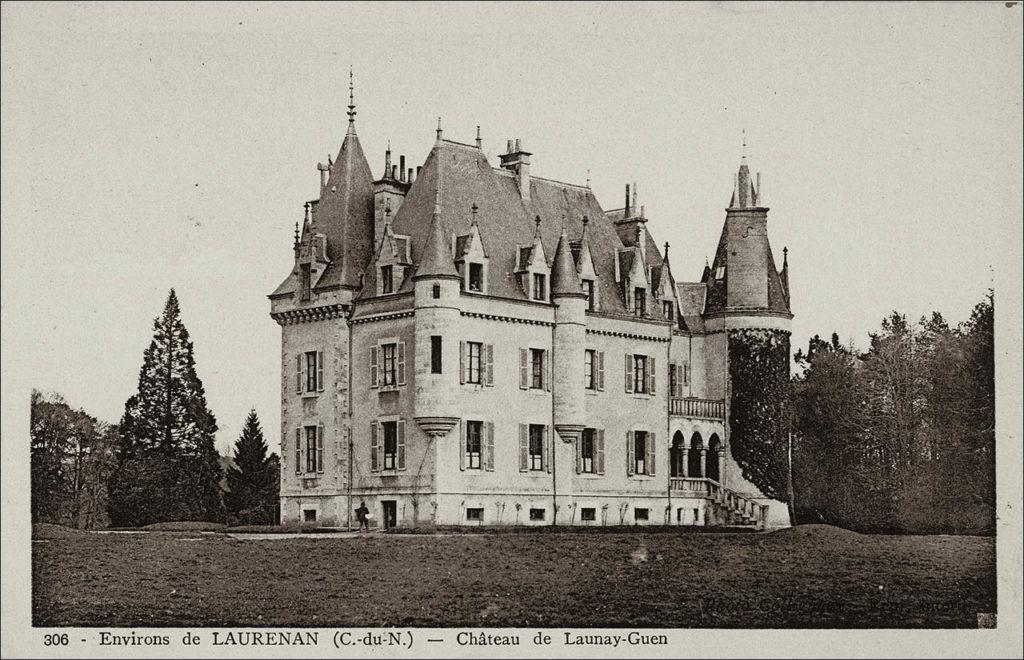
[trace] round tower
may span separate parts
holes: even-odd
[[[562,439],[567,442],[578,440],[586,421],[584,391],[584,362],[582,352],[585,345],[586,319],[586,298],[572,256],[564,224],[555,253],[551,274],[551,298],[555,305],[553,339],[553,393],[554,427]]]

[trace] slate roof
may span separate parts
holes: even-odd
[[[707,293],[707,286],[703,283],[690,283],[677,283],[676,288],[677,297],[682,317],[687,328],[694,332],[704,332],[704,325],[702,317]]]

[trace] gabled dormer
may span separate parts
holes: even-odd
[[[298,280],[298,286],[295,291],[297,302],[305,302],[312,299],[314,289],[325,272],[330,261],[327,249],[327,236],[323,233],[315,232],[310,219],[311,203],[305,203],[305,216],[301,236],[297,235],[295,243],[295,270]]]
[[[384,224],[384,234],[381,238],[374,260],[374,265],[377,283],[377,296],[384,296],[395,293],[401,288],[412,262],[409,252],[409,236],[399,236],[391,229],[390,214],[388,214],[389,221]]]
[[[550,302],[550,270],[541,240],[540,229],[541,218],[537,216],[535,220],[536,229],[532,246],[517,246],[517,260],[515,272],[520,285],[524,293],[529,299],[541,302]]]
[[[462,290],[473,293],[488,294],[489,268],[489,259],[485,251],[480,234],[477,218],[478,206],[474,203],[471,208],[472,215],[470,229],[468,234],[456,237],[454,253],[456,257],[455,261],[461,280],[461,286]]]
[[[653,288],[654,297],[658,304],[661,315],[667,320],[676,322],[679,312],[675,282],[671,272],[668,257],[669,244],[665,242],[665,250],[661,266],[651,269],[656,276],[651,278]]]
[[[620,286],[620,290],[627,310],[636,316],[643,317],[649,317],[651,313],[650,305],[653,299],[642,239],[644,230],[642,224],[637,224],[635,231],[635,241],[632,246],[620,248],[617,252],[616,269],[616,280]]]
[[[587,233],[589,221],[589,217],[583,216],[583,231],[580,239],[570,243],[572,254],[581,283],[581,289],[587,297],[587,311],[600,311],[600,302],[599,279],[596,271]]]

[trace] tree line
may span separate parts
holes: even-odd
[[[33,391],[31,403],[31,509],[33,522],[51,522],[84,528],[105,527],[135,527],[166,521],[201,521],[240,524],[266,524],[276,522],[280,471],[279,458],[269,451],[255,410],[250,411],[226,472],[215,448],[216,419],[207,406],[203,385],[196,372],[193,345],[181,318],[178,299],[172,288],[162,313],[154,322],[154,337],[143,355],[137,390],[126,402],[124,413],[118,426],[101,422],[82,410],[74,410],[59,396]]]

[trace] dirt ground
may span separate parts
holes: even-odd
[[[49,534],[33,541],[33,619],[35,626],[160,626],[679,627],[977,627],[977,613],[996,611],[994,538],[939,536],[869,536],[821,526],[805,526],[767,534],[570,533],[425,536],[369,535],[362,537],[254,540],[200,532],[95,533]]]

